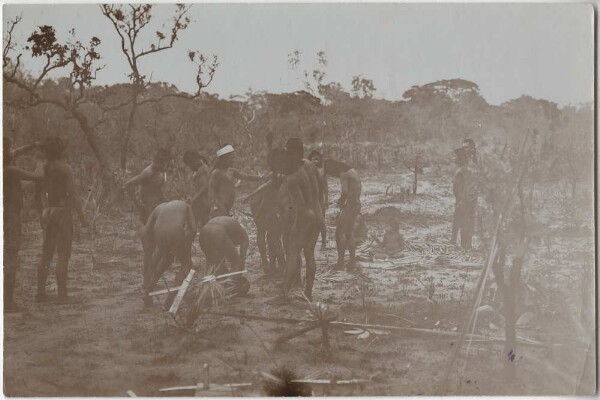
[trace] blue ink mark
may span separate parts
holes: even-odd
[[[514,362],[514,360],[516,356],[515,352],[512,350],[508,353],[508,357],[511,362]]]

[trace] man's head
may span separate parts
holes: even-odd
[[[153,163],[159,171],[163,172],[166,171],[168,165],[171,160],[171,156],[170,151],[164,148],[159,148],[156,153],[154,158]]]
[[[316,165],[316,166],[320,168],[323,167],[323,161],[322,156],[320,152],[316,150],[313,150],[309,155],[308,159]]]
[[[12,156],[12,140],[8,137],[4,136],[3,139],[3,164],[5,165],[9,165],[12,161],[13,157]]]
[[[65,143],[60,137],[56,136],[52,136],[45,139],[42,146],[44,154],[47,160],[51,161],[60,159],[62,156],[66,147]]]
[[[217,157],[215,162],[215,166],[220,169],[225,169],[230,167],[232,163],[235,151],[232,145],[227,144],[219,149],[216,153]]]
[[[466,150],[463,146],[454,150],[454,161],[458,166],[462,166],[466,164],[468,159]]]
[[[183,160],[184,164],[194,171],[198,170],[202,166],[207,164],[206,160],[201,154],[196,151],[186,151],[183,156]]]
[[[285,150],[295,159],[299,160],[303,159],[304,155],[304,151],[303,144],[301,140],[301,139],[294,137],[288,139],[285,146]]]
[[[296,171],[299,165],[297,161],[284,149],[277,148],[270,151],[267,156],[267,163],[269,167],[273,172],[278,174],[289,175]]]
[[[344,163],[340,161],[334,160],[324,160],[324,166],[325,174],[329,176],[335,177],[339,177],[343,173],[352,168]]]

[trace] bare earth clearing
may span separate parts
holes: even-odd
[[[196,325],[197,333],[187,333],[178,328],[171,317],[158,306],[144,310],[140,295],[142,254],[133,216],[120,219],[102,219],[94,246],[88,234],[82,234],[74,245],[69,281],[73,304],[34,304],[36,272],[41,242],[38,220],[30,220],[25,224],[16,299],[27,311],[5,315],[4,376],[5,394],[13,396],[123,396],[129,389],[140,395],[157,395],[158,388],[202,383],[202,365],[209,363],[212,383],[253,382],[259,386],[236,395],[260,394],[260,371],[269,371],[276,366],[292,366],[300,376],[344,379],[377,377],[361,387],[336,387],[329,393],[336,395],[434,395],[439,386],[456,341],[440,337],[407,336],[385,331],[360,335],[343,333],[355,328],[332,328],[329,335],[333,354],[328,358],[321,350],[321,331],[317,329],[283,344],[278,350],[268,350],[278,336],[297,328],[290,324],[207,315]],[[391,184],[397,190],[411,179],[402,173],[369,175],[363,171],[363,214],[369,215],[369,234],[383,235],[385,213],[371,217],[379,208],[393,206],[402,212],[401,230],[410,246],[403,257],[418,257],[424,261],[390,270],[372,269],[363,261],[363,272],[373,280],[358,289],[352,280],[333,281],[323,275],[315,281],[314,299],[325,303],[338,320],[459,332],[482,266],[455,260],[468,258],[457,248],[447,257],[427,253],[428,244],[448,245],[453,205],[451,187],[446,176],[434,177],[427,173],[419,184],[419,194],[401,203],[384,191]],[[591,231],[569,233],[556,227],[549,247],[544,241],[536,245],[532,264],[524,270],[524,280],[544,296],[544,307],[530,308],[534,318],[518,330],[520,336],[546,343],[565,343],[571,347],[549,349],[523,346],[517,348],[518,384],[509,388],[501,382],[503,344],[473,341],[461,386],[456,387],[467,351],[463,350],[451,378],[450,394],[574,394],[585,364],[585,351],[573,349],[579,336],[576,328],[581,306],[581,255],[594,247]],[[247,206],[237,205],[236,214],[253,238],[247,264],[251,286],[249,296],[220,307],[217,311],[296,318],[307,318],[307,304],[299,299],[286,306],[269,306],[264,303],[278,294],[279,282],[262,279],[253,223],[246,214]],[[326,252],[317,245],[318,277],[335,261],[334,228],[335,208],[329,208],[327,218],[329,241]],[[503,328],[494,317],[480,316],[476,333],[503,338]],[[434,277],[436,309],[432,309],[424,286]],[[339,184],[330,178],[331,204],[339,197]],[[203,255],[195,242],[194,263],[202,266]],[[53,270],[50,275],[50,297],[56,298]],[[468,256],[481,260],[485,254],[474,251]],[[323,387],[314,386],[315,394],[323,394]],[[487,296],[481,304],[496,304]],[[347,273],[340,273],[339,279],[348,279]]]

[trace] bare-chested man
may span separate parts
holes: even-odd
[[[191,182],[192,180],[192,197],[190,202],[196,222],[202,226],[207,223],[210,216],[210,202],[208,196],[208,188],[210,175],[210,171],[206,159],[196,151],[188,151],[184,153],[183,158],[184,163],[189,167],[192,172]]]
[[[21,241],[21,212],[23,204],[23,195],[21,181],[39,181],[44,178],[42,173],[33,173],[12,165],[16,155],[22,153],[26,150],[32,149],[38,145],[38,142],[12,150],[12,142],[8,137],[4,137],[3,144],[4,168],[3,172],[4,186],[4,295],[4,308],[5,312],[11,312],[19,310],[14,303],[14,290],[16,282],[17,274],[20,264],[19,253]]]
[[[143,285],[144,295],[144,302],[147,306],[152,304],[152,298],[147,295],[153,290],[156,283],[177,257],[181,265],[172,286],[179,286],[188,274],[192,266],[191,254],[192,244],[196,234],[196,222],[190,205],[180,199],[168,202],[159,204],[151,213],[146,224],[142,230],[142,242],[144,249],[144,281]],[[164,307],[169,307],[176,293],[170,293]]]
[[[301,254],[303,250],[306,264],[306,276],[305,295],[311,300],[314,280],[316,272],[316,265],[314,250],[321,227],[322,214],[314,211],[315,195],[313,184],[305,168],[303,160],[287,150],[285,151],[273,151],[269,160],[272,170],[285,177],[281,184],[278,196],[284,229],[284,244],[286,251],[286,260],[287,264],[283,286],[282,296],[276,302],[285,304],[288,300],[287,295],[293,283],[297,281],[300,274],[301,262]]]
[[[302,167],[305,171],[310,183],[311,200],[310,204],[312,209],[316,214],[323,243],[326,243],[326,227],[324,217],[325,200],[324,189],[324,178],[320,173],[316,165],[310,161],[304,158],[304,150],[302,141],[298,138],[292,136],[286,143],[285,149],[294,160],[298,160],[302,162]]]
[[[322,197],[323,195],[322,208],[323,218],[325,218],[325,213],[328,207],[329,203],[329,196],[327,180],[324,169],[323,164],[323,158],[320,152],[314,149],[309,155],[309,160],[314,163],[317,167],[322,180],[321,179],[322,189]],[[323,225],[321,235],[322,244],[321,246],[323,250],[326,249],[326,227],[324,223]]]
[[[229,272],[236,272],[244,270],[245,266],[249,242],[249,239],[246,231],[238,221],[231,217],[225,216],[220,216],[211,219],[200,231],[199,235],[201,248],[205,256],[207,264],[207,268],[205,272],[208,274],[219,275]],[[238,295],[245,295],[248,291],[250,286],[248,280],[240,274],[229,278],[233,285],[234,293]],[[225,261],[229,262],[229,270],[225,265]],[[237,248],[239,245],[239,253]]]
[[[209,197],[211,204],[211,217],[222,216],[230,216],[235,199],[235,179],[253,181],[260,181],[262,177],[244,173],[239,170],[232,167],[234,152],[234,148],[230,145],[226,145],[217,151],[217,157],[213,171],[211,173],[209,181]]]
[[[157,205],[165,201],[163,193],[163,188],[167,179],[166,174],[167,166],[171,159],[169,151],[165,149],[161,148],[157,152],[151,165],[145,168],[142,172],[125,183],[122,190],[129,191],[140,185],[140,192],[141,204],[138,204],[135,195],[130,192],[132,199],[138,208],[142,223],[145,225],[150,214]]]
[[[336,222],[336,243],[338,254],[338,260],[336,269],[343,269],[345,252],[348,250],[350,255],[350,267],[354,267],[355,257],[355,250],[354,231],[355,221],[360,212],[361,208],[360,196],[361,194],[361,182],[357,173],[354,169],[342,162],[334,160],[326,160],[324,164],[325,171],[328,176],[338,177],[341,182],[341,194],[338,203],[340,210]]]
[[[83,226],[87,225],[75,187],[73,173],[69,165],[62,161],[62,157],[65,147],[64,143],[59,137],[51,137],[44,142],[43,146],[46,162],[43,167],[44,172],[42,196],[44,197],[44,208],[42,216],[43,230],[43,244],[41,261],[38,270],[37,301],[46,301],[46,285],[48,269],[55,252],[57,253],[56,275],[57,281],[59,302],[64,302],[68,300],[67,289],[67,280],[68,264],[70,259],[73,235],[72,209],[77,212],[80,222]]]

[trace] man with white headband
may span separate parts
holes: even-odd
[[[235,179],[253,181],[260,181],[263,176],[250,175],[242,172],[232,167],[233,158],[235,150],[232,145],[225,145],[216,152],[217,157],[214,168],[209,179],[209,197],[211,205],[211,218],[218,216],[230,216],[235,199]]]

